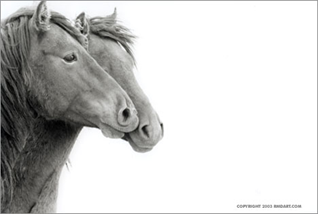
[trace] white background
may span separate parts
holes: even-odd
[[[117,7],[119,19],[139,37],[135,47],[138,68],[135,72],[141,85],[164,123],[165,137],[150,153],[141,154],[134,152],[126,141],[107,139],[96,129],[84,129],[79,137],[70,157],[72,164],[69,171],[65,169],[60,180],[58,212],[288,212],[317,212],[317,2],[149,2],[49,2],[48,7],[74,19],[82,10],[92,16],[108,15]],[[238,209],[237,204],[301,204],[303,209]],[[1,2],[1,19],[25,5],[32,5],[32,2]]]

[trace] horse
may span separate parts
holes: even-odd
[[[136,108],[126,92],[87,52],[87,40],[69,20],[57,12],[49,12],[45,1],[41,1],[35,8],[23,8],[14,13],[1,23],[1,166],[1,212],[19,213],[36,212],[40,213],[55,212],[59,177],[77,137],[84,126],[99,128],[107,138],[121,138],[138,127],[139,121]]]
[[[126,133],[123,139],[129,142],[133,149],[138,152],[148,152],[162,139],[164,132],[162,123],[158,115],[152,106],[149,100],[139,85],[134,75],[133,70],[136,64],[132,49],[136,36],[132,34],[130,30],[121,24],[118,24],[116,7],[112,15],[101,17],[96,17],[88,18],[84,12],[77,16],[75,20],[76,26],[84,36],[88,38],[88,51],[91,55],[106,72],[110,74],[127,93],[132,100],[137,110],[140,123],[139,124],[137,129],[132,132]]]

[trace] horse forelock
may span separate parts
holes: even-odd
[[[24,147],[28,137],[27,133],[33,128],[29,126],[30,118],[35,116],[32,110],[32,100],[30,100],[29,88],[33,77],[33,72],[29,65],[28,61],[30,46],[30,20],[34,13],[34,9],[24,8],[13,14],[5,20],[1,22],[1,37],[0,41],[1,55],[1,206],[1,211],[5,210],[12,198],[13,182],[14,178],[12,174],[16,159]],[[67,32],[84,46],[86,38],[73,26],[71,22],[62,15],[56,12],[51,12],[51,22],[59,26]]]
[[[103,37],[110,38],[118,42],[132,58],[135,65],[136,63],[135,58],[133,52],[133,47],[134,41],[136,37],[128,28],[118,23],[119,22],[116,17],[117,16],[113,14],[113,15],[102,17],[99,16],[91,18],[87,18],[87,21],[89,25],[90,29],[90,33],[92,33],[99,36],[99,37]]]

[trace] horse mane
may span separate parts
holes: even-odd
[[[132,58],[135,65],[136,63],[135,58],[133,52],[133,47],[134,41],[136,38],[128,28],[120,24],[118,20],[117,19],[116,8],[114,12],[112,15],[110,15],[105,17],[101,17],[99,16],[91,18],[87,18],[87,23],[88,21],[90,33],[93,33],[101,37],[111,38],[112,39],[119,43]]]
[[[33,130],[29,121],[36,117],[35,106],[32,99],[36,99],[34,95],[30,94],[30,84],[33,76],[33,72],[29,65],[28,60],[30,45],[30,20],[35,12],[35,8],[22,8],[1,22],[1,37],[0,41],[1,55],[1,199],[2,211],[9,204],[12,199],[13,185],[13,181],[19,179],[12,176],[12,170],[19,155],[25,146],[28,139],[28,133]],[[61,14],[52,11],[50,22],[59,26],[67,32],[78,41],[82,46],[87,47],[87,39],[72,25],[71,21],[67,19]]]

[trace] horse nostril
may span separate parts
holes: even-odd
[[[126,120],[127,122],[127,120],[130,116],[130,110],[128,108],[124,109],[124,111],[122,112],[123,118],[124,123]]]
[[[162,137],[164,134],[164,127],[163,123],[160,123],[161,130],[162,132]]]
[[[134,115],[136,111],[133,109],[126,107],[128,108],[125,108],[120,111],[119,112],[118,117],[118,121],[120,124],[125,126],[130,124],[130,123],[134,121],[135,118]]]
[[[149,127],[148,125],[143,125],[145,126],[141,127],[141,130],[142,134],[148,138],[150,138]]]

